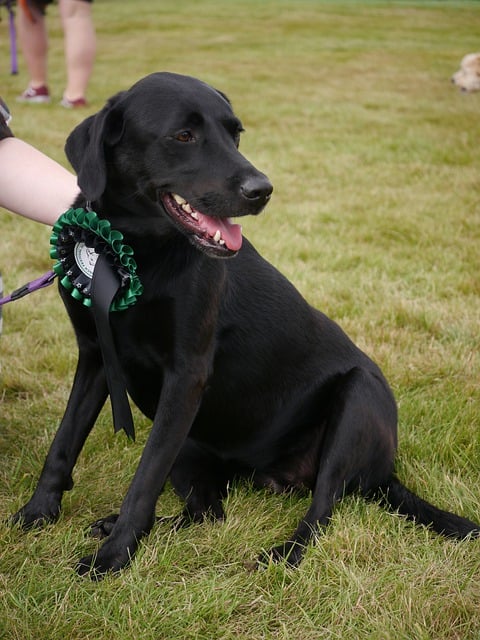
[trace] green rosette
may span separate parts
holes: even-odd
[[[90,307],[92,303],[90,295],[91,280],[97,256],[101,254],[106,256],[111,267],[116,272],[120,283],[119,290],[110,307],[110,311],[122,311],[135,304],[138,298],[143,293],[143,287],[136,273],[137,268],[133,250],[129,245],[123,243],[123,234],[112,228],[110,222],[104,219],[100,219],[94,211],[87,211],[82,208],[71,209],[62,214],[54,225],[50,239],[50,255],[53,260],[57,260],[53,267],[54,272],[59,276],[61,284],[76,299],[82,302],[85,306]]]

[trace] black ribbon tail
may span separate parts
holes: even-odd
[[[112,409],[114,428],[115,432],[123,429],[129,438],[135,441],[135,433],[133,419],[127,394],[125,382],[117,355],[109,320],[110,306],[121,284],[119,277],[111,267],[106,257],[99,253],[91,283],[91,292],[92,308],[102,355]]]

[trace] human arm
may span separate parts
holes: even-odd
[[[0,103],[1,108],[0,113],[0,206],[23,216],[52,226],[60,215],[71,206],[79,190],[76,177],[55,161],[24,141],[14,137],[8,126],[7,121],[8,112],[4,103]]]
[[[23,216],[52,226],[60,215],[71,206],[79,190],[76,177],[55,161],[27,143],[17,138],[10,137],[0,140],[0,206]]]

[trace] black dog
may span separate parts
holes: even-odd
[[[77,570],[95,577],[124,568],[155,521],[155,505],[168,477],[185,501],[184,521],[199,521],[206,517],[223,518],[222,500],[233,477],[247,477],[278,492],[305,487],[312,491],[311,507],[287,542],[271,550],[269,557],[296,565],[317,528],[328,523],[335,502],[355,490],[442,534],[457,538],[480,534],[477,524],[429,505],[406,489],[394,476],[394,460],[397,443],[397,411],[393,395],[379,368],[356,347],[335,323],[309,305],[290,283],[257,253],[229,218],[259,213],[269,201],[273,186],[237,151],[242,126],[225,95],[194,78],[157,72],[112,98],[100,112],[80,124],[67,139],[66,152],[77,173],[82,194],[74,205],[81,207],[90,201],[94,210],[121,232],[134,251],[144,292],[136,305],[109,317],[129,396],[154,424],[119,514],[94,525],[108,537],[96,555],[81,559]],[[62,291],[79,343],[79,362],[68,406],[47,458],[34,496],[13,518],[27,527],[53,521],[59,513],[63,491],[73,488],[72,467],[109,394],[92,312]]]

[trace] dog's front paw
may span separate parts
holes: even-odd
[[[9,518],[12,525],[19,525],[25,530],[42,527],[57,520],[60,513],[60,500],[57,495],[53,494],[44,496],[41,502],[33,498],[16,513]]]
[[[81,576],[88,576],[93,580],[98,581],[102,579],[109,573],[117,573],[129,564],[133,553],[126,549],[119,551],[110,550],[105,544],[98,552],[80,559],[76,567],[77,573]]]
[[[288,541],[283,544],[275,547],[267,551],[262,552],[257,561],[257,568],[267,565],[271,562],[278,563],[282,562],[291,567],[297,567],[302,560],[305,549],[304,545],[294,541]]]

